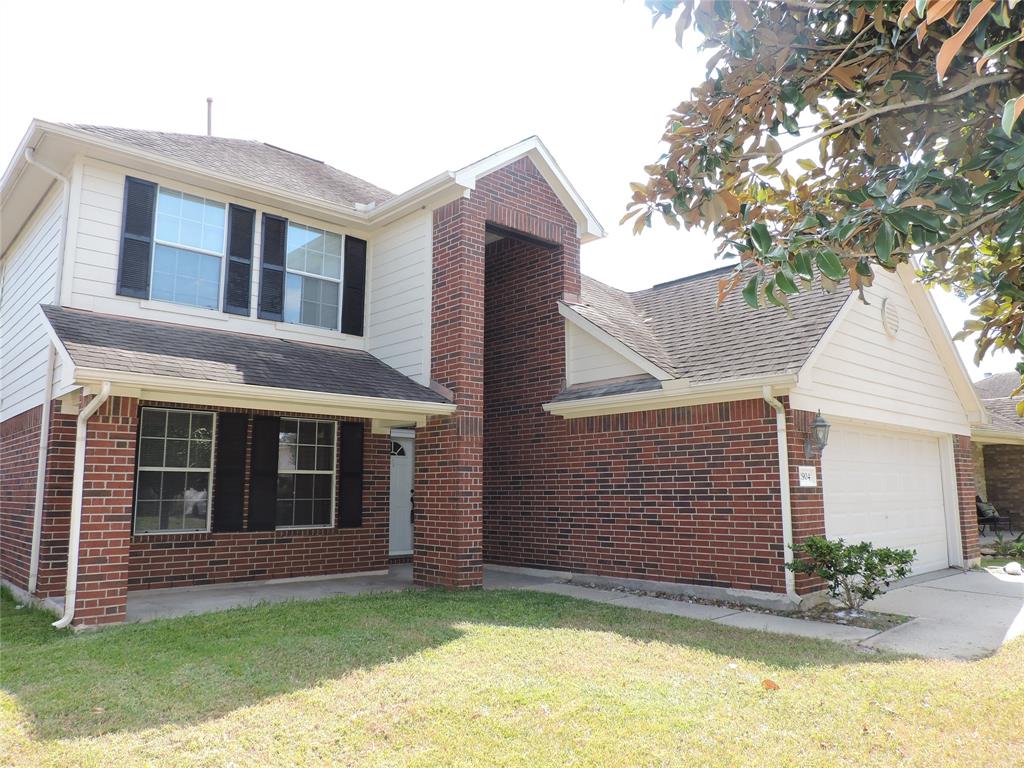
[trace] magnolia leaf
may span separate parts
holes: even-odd
[[[960,0],[935,0],[928,8],[925,19],[927,24],[933,24],[949,15],[950,12],[955,9]]]
[[[775,274],[775,281],[780,290],[784,293],[791,294],[796,294],[799,290],[795,283],[784,271],[780,270]]]
[[[809,281],[813,279],[812,257],[808,252],[803,251],[796,254],[794,260],[794,268],[801,277]]]
[[[762,253],[766,253],[771,249],[772,241],[772,237],[765,224],[761,222],[754,223],[750,230],[751,237],[756,248]]]
[[[916,0],[916,8],[915,6],[916,15],[920,18],[924,18],[926,10],[929,4],[929,0]]]
[[[757,309],[759,306],[759,300],[758,296],[759,290],[759,281],[760,273],[756,273],[746,284],[741,293],[744,300],[751,308]]]
[[[910,13],[916,9],[916,0],[907,0],[901,9],[898,18],[898,26],[902,28]]]
[[[846,274],[846,270],[843,266],[837,255],[831,251],[825,250],[817,253],[815,259],[818,268],[820,272],[832,280],[838,283]]]
[[[1003,131],[1008,137],[1012,136],[1013,126],[1024,110],[1024,95],[1007,100],[1004,107],[1001,123],[1001,127]]]
[[[991,58],[1015,43],[1020,41],[1024,41],[1024,31],[1019,36],[1013,37],[1001,43],[986,49],[978,60],[975,67],[977,74],[981,74],[984,67]]]
[[[803,169],[809,171],[815,170],[818,166],[813,160],[805,158],[797,159],[798,166]]]
[[[964,24],[957,32],[943,43],[936,58],[936,68],[939,83],[943,80],[952,61],[959,52],[968,38],[983,19],[995,5],[995,0],[981,0],[973,8],[968,18]]]
[[[892,225],[883,219],[876,235],[874,247],[879,260],[886,264],[890,264],[890,257],[894,244],[894,233]]]

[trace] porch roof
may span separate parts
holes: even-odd
[[[287,391],[404,403],[442,410],[450,403],[440,394],[408,378],[365,351],[104,314],[84,310],[45,305],[41,308],[57,340],[76,370],[126,375],[142,381],[152,379],[206,384],[219,391],[240,385],[282,392]]]

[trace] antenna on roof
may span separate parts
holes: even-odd
[[[207,136],[212,136],[212,109],[213,97],[207,97]]]

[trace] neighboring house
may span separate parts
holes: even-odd
[[[677,583],[715,595],[797,601],[816,585],[793,577],[783,568],[790,543],[817,532],[916,548],[918,571],[971,564],[977,557],[970,427],[981,420],[981,406],[928,296],[907,274],[880,274],[866,298],[812,291],[793,298],[794,315],[745,309],[735,296],[715,310],[719,270],[629,294],[580,276],[579,247],[604,232],[539,140],[532,138],[396,196],[310,158],[253,141],[35,122],[0,183],[0,464],[0,571],[5,582],[59,606],[76,626],[121,621],[132,590],[377,571],[410,557],[416,582],[453,588],[480,586],[483,562]],[[832,428],[824,454],[804,450],[811,423],[819,409]]]
[[[1015,531],[1024,530],[1024,417],[1018,415],[1017,404],[1024,400],[1024,395],[1011,396],[1022,382],[1018,373],[1003,373],[986,377],[974,384],[988,415],[988,423],[975,426],[972,430],[977,488],[979,495],[996,506],[1002,514],[1008,515]]]

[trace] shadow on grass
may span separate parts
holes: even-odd
[[[119,627],[77,636],[50,629],[51,615],[27,608],[17,610],[9,595],[4,594],[0,630],[3,654],[0,683],[30,715],[39,738],[69,738],[203,721],[267,699],[445,645],[461,637],[460,624],[611,632],[635,641],[665,643],[784,668],[874,663],[896,658],[863,654],[833,643],[767,634],[552,595],[521,591],[460,592],[413,591],[328,598],[320,601],[281,603]]]

